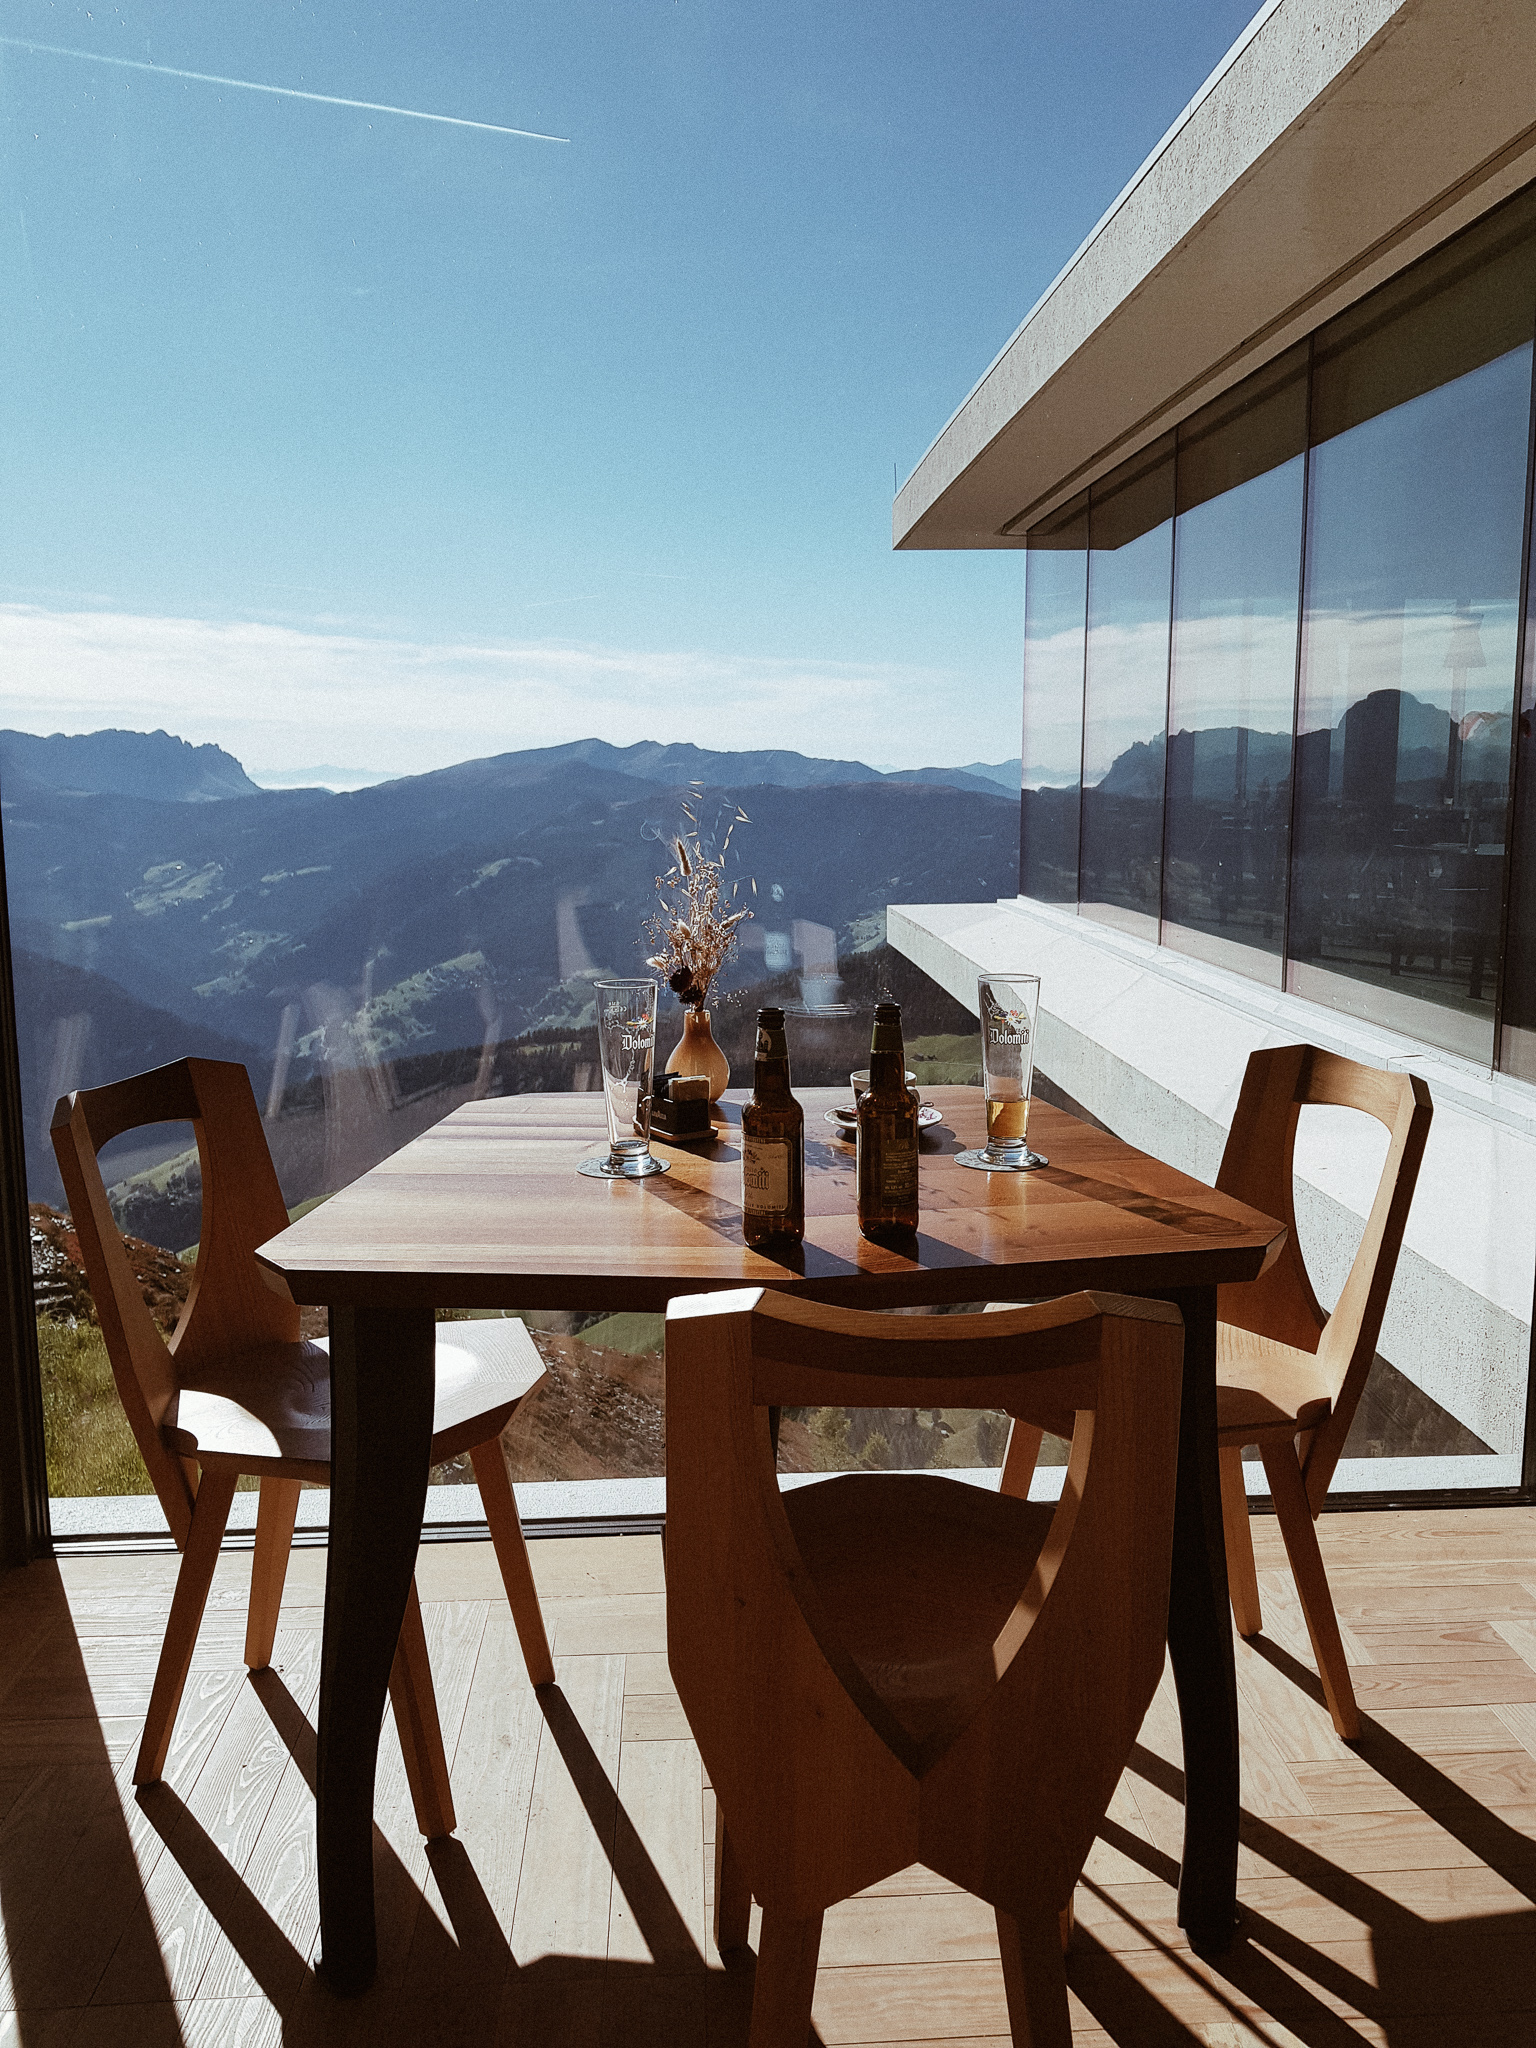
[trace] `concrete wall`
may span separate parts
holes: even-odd
[[[892,906],[887,913],[890,942],[974,1011],[979,968],[1022,964],[1043,977],[1038,1062],[1056,1085],[1128,1141],[1206,1182],[1214,1180],[1248,1055],[1260,1046],[1308,1041],[1380,1068],[1418,1072],[1429,1083],[1436,1111],[1381,1342],[1382,1354],[1497,1452],[1516,1457],[1522,1443],[1536,1251],[1536,1088],[1367,1024],[1047,906],[1018,899],[991,905]],[[1385,1134],[1368,1119],[1346,1110],[1305,1110],[1297,1148],[1297,1217],[1303,1251],[1325,1307],[1335,1299],[1361,1234],[1385,1151]]]

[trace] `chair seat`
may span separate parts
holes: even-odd
[[[251,1349],[200,1375],[178,1393],[163,1425],[167,1441],[178,1455],[238,1464],[239,1470],[258,1473],[281,1464],[328,1468],[331,1456],[331,1385],[327,1341],[319,1340]],[[439,1325],[436,1347],[432,1461],[437,1464],[496,1435],[518,1403],[544,1375],[544,1365],[523,1323],[497,1318]]]
[[[1225,1447],[1241,1447],[1269,1435],[1291,1436],[1321,1424],[1332,1410],[1332,1396],[1314,1355],[1227,1323],[1217,1324],[1218,1442]]]
[[[903,1727],[917,1739],[970,1718],[997,1681],[993,1644],[1030,1578],[1055,1513],[1053,1506],[1016,1500],[950,1479],[903,1474],[847,1475],[789,1490],[782,1498],[795,1539],[834,1630],[872,1687]]]

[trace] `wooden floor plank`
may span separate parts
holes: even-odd
[[[915,1956],[942,1963],[995,1960],[999,1952],[994,1910],[969,1894],[954,1887],[945,1893],[865,1894],[830,1909],[823,1926],[821,1967],[892,1966]]]
[[[1444,1820],[1415,1810],[1403,1812],[1327,1815],[1313,1818],[1282,1816],[1264,1823],[1268,1844],[1260,1859],[1273,1864],[1289,1842],[1304,1848],[1343,1872],[1353,1874],[1410,1870],[1463,1868],[1488,1861]],[[1536,1807],[1503,1808],[1492,1820],[1502,1836],[1508,1837],[1509,1860],[1521,1883],[1536,1883]]]
[[[1409,1624],[1386,1624],[1360,1621],[1355,1625],[1354,1636],[1371,1664],[1396,1665],[1443,1662],[1461,1664],[1485,1660],[1509,1661],[1513,1647],[1516,1657],[1524,1654],[1488,1621]]]
[[[1508,1651],[1512,1651],[1530,1667],[1536,1670],[1536,1616],[1529,1619],[1519,1615],[1501,1614],[1488,1624],[1490,1635]]]
[[[81,1989],[81,1980],[60,1967],[67,1959],[54,1948],[53,1929],[70,1919],[73,1887],[65,1884],[81,1840],[96,1823],[107,1834],[125,1835],[121,1804],[111,1768],[104,1760],[89,1765],[47,1766],[33,1774],[25,1795],[14,1803],[0,1827],[0,1905],[4,1913],[5,1951],[0,1957],[0,2006],[61,2006],[84,2003],[111,1951],[110,1943],[96,1959],[96,1972]],[[136,1874],[123,1910],[131,1911]]]
[[[1501,1752],[1508,1750],[1511,1734],[1526,1747],[1514,1717],[1522,1715],[1536,1716],[1536,1708],[1507,1703],[1496,1708],[1480,1706],[1377,1710],[1371,1718],[1382,1731],[1414,1750],[1419,1756],[1432,1757],[1444,1751],[1462,1755],[1478,1748]],[[1536,1720],[1531,1729],[1536,1735]]]
[[[306,1966],[305,1950],[292,1948],[241,1880],[291,1760],[255,1689],[242,1684],[213,1749],[185,1800],[169,1785],[148,1789],[140,1802],[165,1847],[143,1887],[141,1940],[121,1943],[93,1995],[92,2003],[131,2006],[154,1997],[158,1970],[146,1970],[146,1960],[158,1950],[173,1999],[192,2001],[212,1958],[227,1946],[232,1930],[239,1929],[241,1956],[254,1981],[241,1988],[243,1997],[259,1991],[282,2010],[295,1995]],[[318,1689],[320,1637],[313,1627],[297,1631],[283,1625],[274,1654],[288,1669],[288,1683],[307,1700]]]
[[[1512,1703],[1536,1703],[1536,1671],[1516,1657],[1496,1662],[1489,1660],[1463,1665],[1419,1664],[1355,1666],[1352,1672],[1357,1701],[1363,1714],[1383,1709]]]
[[[91,2009],[83,2015],[69,2048],[277,2048],[284,2038],[281,2017],[263,1998],[235,2000],[193,2000],[170,2006],[161,2004]]]
[[[934,1896],[960,1893],[959,1886],[920,1865],[912,1865],[907,1869],[868,1887],[856,1897],[860,1899],[878,1897],[903,1897],[911,1895]]]
[[[1310,1666],[1313,1659],[1310,1637],[1289,1561],[1274,1569],[1260,1569],[1258,1575],[1262,1609],[1264,1634]],[[1347,1659],[1352,1663],[1369,1661],[1366,1647],[1351,1625],[1351,1619],[1341,1614],[1338,1618],[1341,1638]]]
[[[1251,1643],[1239,1641],[1236,1646],[1236,1664],[1240,1714],[1243,1720],[1253,1719],[1265,1726],[1274,1752],[1285,1762],[1335,1760],[1347,1757],[1350,1751],[1334,1731],[1310,1655],[1303,1658],[1284,1652],[1287,1661],[1275,1662],[1264,1639]]]
[[[514,1972],[505,1989],[495,2019],[495,2030],[489,2048],[572,2048],[600,2048],[603,2011],[603,1984],[595,1977],[575,1977],[566,1972],[548,1972],[535,1967]]]
[[[557,1656],[554,1697],[543,1699],[545,1725],[541,1732],[528,1831],[511,1931],[511,1949],[518,1966],[553,1957],[579,1973],[599,1974],[607,1955],[622,1716],[624,1659],[621,1655]]]
[[[644,1739],[624,1744],[618,1786],[619,1812],[615,1844],[615,1881],[611,1896],[608,1957],[615,1962],[652,1961],[659,1972],[679,1974],[703,1969],[705,1942],[702,1794],[698,1753],[690,1737],[679,1740]]]
[[[37,1775],[36,1768],[18,1765],[0,1768],[0,1827],[11,1809],[35,1782]]]
[[[83,2015],[80,2008],[47,2011],[29,2010],[22,2016],[13,2010],[0,2010],[0,2048],[71,2048],[80,2027]]]
[[[238,1869],[242,1891],[264,1916],[254,1929],[259,1945],[236,1942],[233,1927],[213,1950],[197,1989],[199,1997],[242,1996],[256,1988],[256,1969],[286,1946],[308,1964],[316,1921],[313,1793],[309,1781],[313,1774],[313,1732],[319,1673],[276,1656],[271,1670],[247,1681],[271,1732],[265,1739],[281,1747],[282,1769],[258,1837]],[[286,1620],[279,1635],[280,1647],[290,1625]]]
[[[1506,1615],[1536,1620],[1536,1595],[1529,1584],[1511,1576],[1489,1578],[1485,1569],[1474,1563],[1440,1565],[1438,1561],[1418,1578],[1399,1566],[1386,1563],[1361,1565],[1329,1574],[1330,1587],[1341,1627],[1395,1618],[1404,1623],[1435,1620],[1455,1624],[1471,1610],[1487,1618]],[[1536,1573],[1527,1571],[1527,1578],[1536,1584]]]
[[[480,1605],[485,1620],[455,1740],[449,1742],[451,1772],[459,1825],[455,1836],[426,1844],[419,1852],[427,1865],[426,1905],[417,1913],[405,1975],[372,1998],[380,2023],[413,2040],[480,2043],[489,2038],[515,1965],[508,1937],[521,1873],[536,1763],[544,1722],[538,1696],[529,1682],[509,1610],[498,1584],[498,1598]]]
[[[165,1961],[143,1912],[143,1893],[165,1846],[133,1792],[130,1766],[140,1730],[135,1722],[135,1735],[100,1801],[78,1834],[64,1836],[68,1854],[61,1863],[28,1871],[27,1891],[14,1905],[3,1874],[4,1858],[0,1849],[0,1882],[19,2002],[32,2002],[21,1990],[28,1983],[37,1987],[37,2003],[87,2004],[116,1952],[125,1946],[142,1959],[145,1977],[164,1996],[170,1990]],[[192,1676],[178,1714],[162,1782],[177,1799],[189,1797],[239,1693],[244,1670],[236,1663]]]
[[[660,1539],[654,1536],[542,1538],[529,1543],[530,1561],[541,1604],[552,1600],[591,1597],[620,1598],[635,1594],[662,1594],[665,1588]],[[497,1600],[506,1596],[491,1543],[424,1544],[418,1559],[418,1585],[423,1602],[443,1598]]]
[[[579,1657],[665,1652],[665,1601],[662,1593],[638,1593],[621,1596],[601,1594],[583,1598],[557,1597],[541,1601],[546,1620],[562,1654]]]
[[[1299,1762],[1293,1768],[1315,1813],[1344,1813],[1434,1811],[1471,1799],[1488,1809],[1536,1804],[1536,1761],[1523,1748],[1504,1752],[1481,1750],[1464,1753],[1444,1751],[1435,1756],[1433,1774],[1416,1776],[1411,1791],[1387,1777],[1368,1760],[1315,1763]]]
[[[1145,1817],[1136,1793],[1141,1780],[1132,1772],[1125,1773],[1117,1787],[1084,1868],[1084,1876],[1101,1884],[1132,1883],[1161,1874],[1177,1850],[1170,1850],[1154,1834]]]
[[[627,1657],[625,1676],[625,1697],[663,1693],[675,1695],[675,1687],[665,1652],[634,1652]]]
[[[626,1687],[623,1715],[622,1738],[625,1743],[653,1740],[670,1741],[691,1739],[691,1731],[680,1701],[673,1695],[654,1693],[631,1695]]]
[[[964,1962],[909,1962],[899,1967],[861,1966],[824,1969],[818,1972],[812,2020],[827,2048],[841,2048],[841,2044],[906,2043],[947,2038],[1009,2038],[1001,1962],[995,1958]]]

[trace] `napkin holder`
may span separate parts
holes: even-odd
[[[678,1143],[694,1142],[712,1137],[708,1077],[664,1073],[655,1077],[651,1099],[650,1134]]]

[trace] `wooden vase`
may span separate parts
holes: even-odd
[[[667,1073],[706,1077],[709,1083],[709,1101],[714,1104],[731,1081],[729,1061],[712,1036],[709,1010],[690,1006],[685,1010],[682,1035],[666,1063]]]

